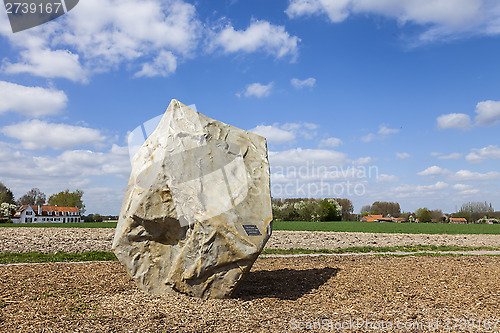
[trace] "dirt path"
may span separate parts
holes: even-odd
[[[289,258],[262,258],[257,261],[238,292],[233,298],[224,300],[202,300],[181,295],[163,296],[149,296],[137,289],[118,262],[73,264],[44,264],[25,266],[0,267],[0,332],[287,332],[299,329],[309,332],[346,331],[373,332],[459,332],[500,332],[500,257],[434,257],[320,256]]]
[[[378,247],[385,246],[412,245],[448,245],[500,247],[500,235],[443,235],[409,234],[357,233],[335,232],[285,231],[274,231],[266,247],[271,249],[278,248],[284,249],[295,248],[320,249],[330,249],[363,246],[374,246]],[[69,228],[0,228],[0,252],[22,252],[37,251],[47,253],[54,253],[58,251],[75,252],[98,251],[110,251],[112,241],[115,229]]]

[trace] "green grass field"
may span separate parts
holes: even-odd
[[[93,261],[116,261],[117,259],[113,252],[94,251],[96,252],[74,253],[59,252],[52,254],[48,254],[37,252],[17,253],[5,252],[0,254],[0,264],[30,263],[59,262],[70,262]]]
[[[458,224],[424,223],[411,223],[369,222],[342,221],[336,222],[312,222],[290,221],[274,222],[273,226],[274,230],[316,231],[356,232],[377,233],[396,233],[419,234],[500,234],[500,224],[489,225],[483,224]]]
[[[500,234],[500,224],[489,225],[483,224],[452,224],[430,223],[421,223],[359,222],[352,221],[326,222],[314,222],[286,221],[284,222],[274,222],[273,226],[274,230],[318,231],[355,232],[378,233],[438,234]],[[111,222],[98,222],[94,223],[44,223],[22,224],[0,224],[0,227],[46,227],[69,228],[115,228],[117,223]]]

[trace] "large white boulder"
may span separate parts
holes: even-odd
[[[135,155],[127,191],[123,203],[113,243],[112,249],[140,288],[151,294],[166,294],[173,290],[197,297],[208,298],[222,298],[230,296],[255,261],[271,234],[272,228],[272,217],[269,168],[265,138],[204,116],[176,100],[172,100],[158,126]]]

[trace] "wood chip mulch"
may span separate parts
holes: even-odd
[[[149,296],[138,289],[119,262],[89,263],[54,263],[27,265],[0,266],[0,332],[283,332],[296,331],[319,332],[335,331],[384,332],[500,332],[500,258],[484,256],[426,256],[404,257],[380,256],[318,256],[320,257],[259,258],[233,298],[221,300],[202,300],[181,295]]]

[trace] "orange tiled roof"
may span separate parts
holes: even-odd
[[[14,217],[19,216],[30,206],[28,205],[22,205],[16,212],[14,215]],[[32,207],[36,207],[36,206],[32,206],[31,205],[32,209],[35,209]]]
[[[42,212],[51,211],[55,211],[64,212],[62,211],[71,212],[79,212],[79,211],[78,207],[68,207],[50,206],[44,206],[46,205],[42,206]],[[35,207],[37,207],[36,205]]]
[[[467,219],[465,218],[452,218],[454,217],[450,218],[450,222],[467,222]]]
[[[79,211],[78,207],[66,207],[52,206],[42,205],[42,215],[47,215],[43,213],[46,213],[50,211],[53,212],[57,211],[58,212],[79,212]],[[19,216],[30,206],[37,216],[38,214],[38,206],[36,205],[22,205],[17,211],[14,215],[15,218],[15,216]]]
[[[373,222],[375,221],[383,218],[383,215],[369,215],[362,218],[366,220],[366,222]]]

